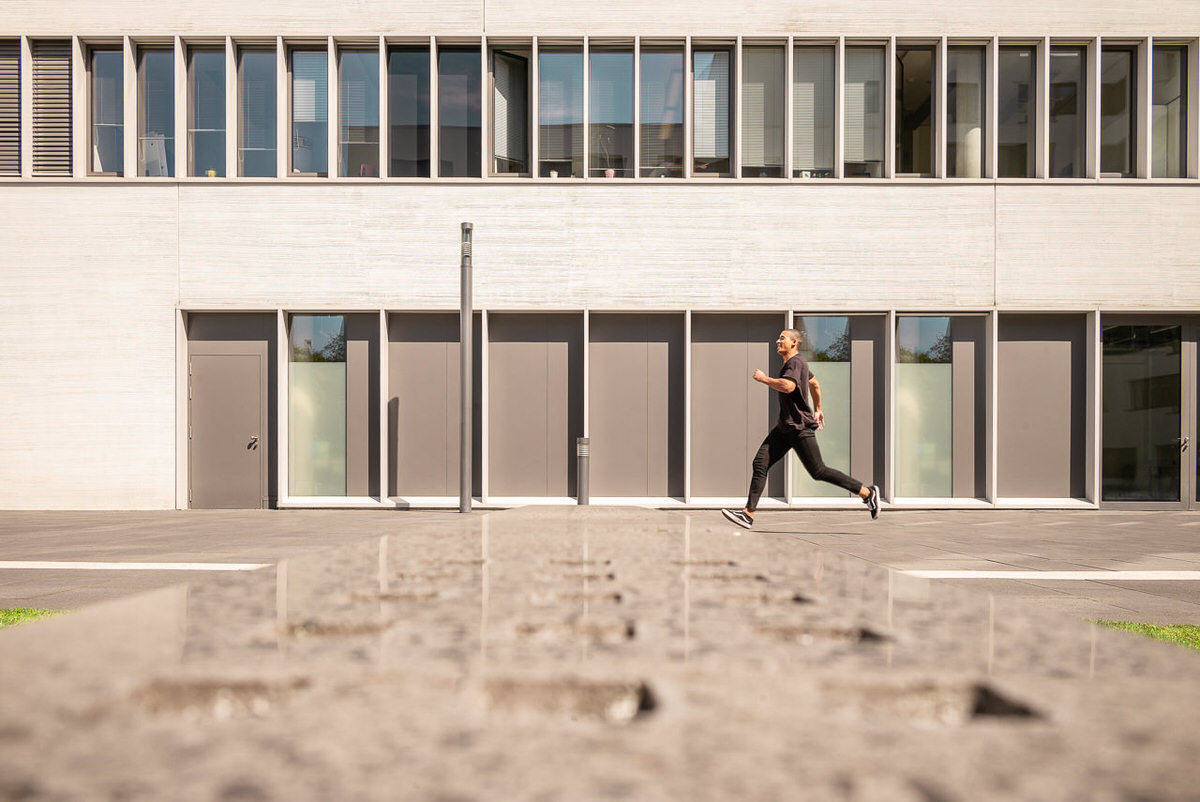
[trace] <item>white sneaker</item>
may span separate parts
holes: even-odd
[[[721,512],[726,519],[735,524],[743,528],[748,529],[752,528],[753,524],[753,518],[745,513],[743,510],[738,510],[722,509]]]

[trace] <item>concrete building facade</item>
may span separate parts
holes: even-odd
[[[476,497],[495,505],[568,500],[575,494],[574,437],[591,437],[593,501],[664,506],[728,504],[744,497],[752,454],[772,422],[774,400],[749,374],[778,368],[772,344],[781,327],[801,328],[830,423],[819,439],[827,461],[879,486],[894,506],[1198,507],[1200,253],[1200,7],[1182,0],[1142,7],[1112,2],[563,3],[179,3],[10,0],[0,11],[0,344],[0,508],[137,508],[449,505],[458,497],[458,224],[474,223]],[[858,502],[814,485],[791,459],[770,480],[765,505],[834,506]]]

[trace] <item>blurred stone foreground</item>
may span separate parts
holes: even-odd
[[[154,591],[0,633],[0,800],[400,800],[809,800],[1089,800],[1196,799],[1200,792],[1200,654],[1043,613],[1014,601],[914,578],[790,540],[656,510],[586,508],[527,508],[421,527],[282,562],[278,567]]]

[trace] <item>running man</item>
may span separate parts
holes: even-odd
[[[836,485],[858,495],[869,509],[872,519],[877,518],[880,506],[878,486],[868,486],[823,464],[814,432],[823,427],[820,387],[807,362],[798,352],[801,336],[797,330],[789,329],[781,332],[776,342],[777,353],[785,360],[778,378],[771,378],[760,370],[755,370],[752,378],[779,393],[780,410],[778,422],[762,443],[753,462],[753,473],[746,506],[741,510],[722,509],[722,514],[733,523],[748,529],[752,527],[756,508],[766,483],[769,468],[794,449],[811,478]],[[810,409],[808,396],[811,391],[813,404]]]

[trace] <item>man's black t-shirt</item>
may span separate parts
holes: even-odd
[[[780,408],[778,426],[785,430],[798,431],[816,431],[817,423],[809,402],[809,380],[813,375],[806,360],[798,354],[785,361],[777,378],[792,380],[797,387],[790,393],[779,393]]]

